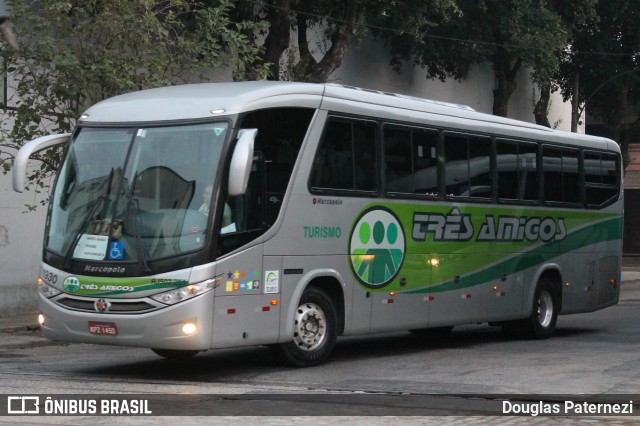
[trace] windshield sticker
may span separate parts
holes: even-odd
[[[227,127],[214,127],[214,133],[219,137],[224,131],[225,133],[226,128]]]
[[[120,260],[124,259],[124,243],[119,241],[115,241],[110,243],[109,250],[109,259],[112,260]]]
[[[109,237],[100,235],[82,234],[74,250],[73,257],[77,259],[96,260],[104,260],[107,252],[108,243]]]

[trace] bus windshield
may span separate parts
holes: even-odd
[[[87,261],[139,262],[144,265],[149,260],[178,255],[200,249],[205,243],[210,212],[214,207],[211,203],[211,194],[228,128],[227,122],[180,126],[140,128],[81,128],[75,135],[60,171],[51,201],[50,221],[46,234],[46,248],[64,257],[66,262],[72,259]]]

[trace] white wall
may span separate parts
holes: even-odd
[[[0,317],[12,315],[18,313],[35,311],[36,280],[39,275],[46,210],[46,206],[40,206],[39,201],[43,198],[31,192],[17,193],[12,190],[11,175],[0,175]],[[25,204],[39,204],[36,212],[23,213],[26,209]]]
[[[469,72],[467,79],[461,82],[451,79],[444,81],[426,79],[424,70],[405,65],[399,74],[392,70],[389,64],[389,55],[381,45],[371,38],[366,38],[361,45],[348,50],[343,66],[330,77],[332,82],[420,97],[430,99],[467,105],[481,112],[492,114],[494,80],[491,64],[474,65]],[[533,112],[534,104],[534,87],[526,69],[520,72],[517,83],[518,88],[509,101],[509,118],[535,123]],[[552,125],[559,123],[557,129],[570,131],[571,118],[571,107],[569,103],[564,103],[559,93],[554,93],[551,100],[549,120]]]

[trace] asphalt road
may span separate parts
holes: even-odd
[[[267,348],[262,347],[205,352],[187,362],[169,362],[144,349],[75,344],[71,345],[52,345],[36,336],[38,332],[21,329],[8,333],[35,343],[0,348],[0,394],[75,395],[144,395],[152,398],[156,412],[172,413],[190,407],[189,414],[267,415],[277,416],[378,415],[495,415],[500,394],[527,401],[548,401],[592,395],[614,402],[640,401],[640,271],[626,271],[619,305],[598,312],[559,317],[555,337],[541,342],[507,338],[497,328],[484,325],[456,327],[449,338],[441,341],[424,340],[409,333],[401,333],[341,338],[329,363],[314,368],[296,369],[281,366]],[[55,421],[96,423],[93,417],[63,417]],[[633,422],[630,418],[604,417],[598,421]],[[567,418],[573,423],[594,418]],[[454,417],[446,420],[453,425],[462,418]],[[196,396],[196,400],[184,399],[185,395]],[[156,417],[155,421],[167,421],[165,417]],[[414,419],[421,424],[427,417]],[[512,421],[501,416],[501,423]],[[162,402],[168,394],[171,402]],[[30,417],[36,423],[43,419]],[[339,421],[332,417],[324,420]]]
[[[600,400],[619,403],[635,400],[633,408],[640,410],[640,340],[640,268],[633,264],[624,268],[620,304],[598,312],[560,317],[554,337],[541,341],[518,340],[504,336],[498,328],[481,325],[456,327],[448,339],[433,341],[405,333],[341,338],[330,361],[317,367],[298,369],[281,366],[266,347],[211,351],[206,352],[187,362],[169,362],[144,349],[77,344],[61,345],[42,339],[31,324],[31,317],[13,318],[0,328],[0,395],[97,395],[141,396],[150,399],[156,414],[244,416],[244,424],[300,424],[302,418],[313,424],[336,424],[345,420],[337,415],[350,416],[348,423],[365,424],[368,415],[384,415],[393,417],[376,417],[373,423],[384,424],[395,416],[415,415],[410,424],[446,424],[491,423],[510,424],[516,420],[537,421],[543,417],[485,417],[500,414],[500,396],[529,403],[560,401],[594,395]],[[88,424],[107,424],[110,418],[81,417],[29,417],[29,423]],[[612,422],[616,424],[634,424],[638,417],[587,417],[553,418],[554,422]],[[25,417],[0,417],[0,423],[24,423]],[[117,417],[119,423],[138,424],[141,417]],[[173,422],[169,417],[148,417],[148,424]],[[201,424],[201,417],[183,417],[180,423]],[[238,417],[213,417],[218,422],[234,423]],[[425,417],[451,415],[457,417]]]

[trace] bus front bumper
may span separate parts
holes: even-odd
[[[55,341],[164,349],[183,350],[206,350],[211,347],[214,291],[210,291],[204,294],[174,305],[146,313],[134,314],[120,314],[83,312],[67,309],[55,303],[39,293],[38,300],[38,307],[43,319],[41,325],[43,336]]]

